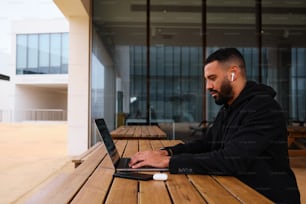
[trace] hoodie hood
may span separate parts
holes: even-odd
[[[271,96],[273,99],[276,95],[276,94],[275,90],[271,87],[263,84],[259,84],[253,81],[247,81],[245,88],[242,90],[240,94],[236,99],[231,105],[231,107],[240,106],[238,105],[254,97],[255,96]]]

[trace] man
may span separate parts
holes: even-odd
[[[206,82],[206,88],[215,100],[216,104],[223,105],[218,114],[212,126],[208,131],[205,137],[200,140],[165,148],[164,150],[139,152],[134,155],[131,159],[130,166],[133,168],[138,168],[146,165],[158,167],[169,167],[170,173],[224,175],[229,175],[234,176],[261,193],[276,203],[300,203],[300,197],[299,192],[294,174],[290,168],[288,158],[286,121],[280,106],[274,99],[276,92],[270,87],[250,81],[247,81],[246,74],[245,62],[240,52],[234,48],[226,48],[218,50],[209,56],[206,61],[204,69]]]

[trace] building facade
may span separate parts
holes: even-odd
[[[116,127],[118,113],[125,113],[129,119],[141,119],[147,122],[156,121],[170,120],[176,123],[197,123],[204,119],[212,121],[219,108],[205,92],[203,76],[203,62],[207,55],[221,47],[237,47],[245,56],[247,67],[247,74],[249,79],[270,85],[278,92],[277,99],[283,107],[288,121],[297,121],[304,122],[306,117],[306,80],[305,65],[306,54],[305,50],[306,24],[306,3],[302,0],[293,1],[283,0],[212,1],[192,0],[184,0],[167,2],[160,0],[145,0],[135,1],[115,0],[111,1],[91,0],[53,0],[66,17],[70,25],[69,35],[68,114],[69,150],[70,154],[78,154],[96,142],[93,118],[104,117],[110,129]]]
[[[69,43],[68,24],[65,18],[60,19],[44,20],[15,21],[12,23],[11,40],[12,38],[11,46],[13,55],[6,58],[7,62],[3,63],[6,67],[9,65],[6,72],[9,80],[1,81],[0,87],[3,98],[0,105],[1,113],[0,118],[2,122],[39,121],[67,121],[67,98],[68,76],[68,47]]]

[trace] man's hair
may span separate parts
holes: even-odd
[[[223,48],[214,52],[206,59],[205,64],[206,65],[214,61],[217,61],[221,63],[225,63],[227,62],[234,61],[238,62],[238,64],[244,75],[246,71],[245,65],[245,61],[244,58],[240,52],[235,48]]]

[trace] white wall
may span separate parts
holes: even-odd
[[[23,100],[16,100],[15,102],[17,111],[19,109],[23,110],[24,109],[66,109],[67,107],[67,97],[66,93],[62,92],[58,92],[54,90],[51,89],[32,86],[24,86],[20,85],[19,87],[17,84],[16,88],[16,92],[15,93],[17,98],[21,98]]]
[[[13,22],[12,27],[12,40],[14,40],[16,33],[20,34],[24,33],[28,34],[33,33],[40,33],[65,32],[69,32],[69,26],[67,20],[64,18],[57,18],[59,19],[39,20],[32,20],[34,19],[28,20],[17,20]],[[12,46],[15,45],[14,43]]]
[[[59,120],[61,119],[60,115],[67,111],[67,95],[66,91],[62,92],[51,89],[32,86],[22,85],[17,85],[15,91],[15,97],[20,100],[15,100],[15,113],[14,117],[15,121],[34,120],[42,120],[46,119],[53,120]]]
[[[11,82],[9,81],[4,80],[0,80],[0,122],[12,122],[13,118],[13,96],[13,87]]]
[[[0,80],[0,122],[11,122],[13,119],[13,107],[14,101],[13,103],[14,96],[14,92],[12,80],[12,76],[14,72],[11,67],[10,62],[10,55],[1,51],[5,49],[0,44],[0,73],[4,75],[6,75],[10,77],[9,81],[4,80]]]

